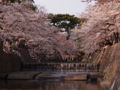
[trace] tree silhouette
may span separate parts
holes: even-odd
[[[51,19],[51,23],[55,26],[65,30],[66,33],[67,31],[68,36],[67,37],[67,41],[69,39],[70,35],[70,30],[74,28],[75,26],[80,25],[82,20],[81,19],[74,16],[75,15],[63,14],[58,14],[54,15],[49,15],[49,17],[47,18]]]

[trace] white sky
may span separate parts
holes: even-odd
[[[62,13],[67,14],[65,13],[72,14],[79,15],[80,13],[84,11],[87,6],[87,3],[83,2],[82,2],[79,0],[34,0],[36,5],[44,6],[48,13],[52,13],[57,14],[58,13]]]

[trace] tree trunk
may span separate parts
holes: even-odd
[[[70,30],[66,30],[67,34],[68,34],[66,38],[66,40],[69,40],[70,38],[71,33]]]

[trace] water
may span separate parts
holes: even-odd
[[[0,90],[10,90],[8,89],[13,90],[102,90],[99,85],[100,84],[94,83],[89,83],[85,81],[75,80],[69,80],[53,79],[38,79],[40,80],[35,79],[33,80],[6,80],[0,81]],[[43,77],[46,76],[59,77],[63,76],[62,77],[64,76],[69,77],[69,75],[74,75],[72,76],[77,75],[84,74],[84,72],[43,72]]]
[[[45,66],[39,65],[34,65],[28,66],[30,65],[25,66],[25,70],[24,68],[23,71],[41,71],[42,73],[42,75],[41,77],[38,75],[38,79],[30,80],[6,80],[0,81],[0,90],[10,90],[8,89],[13,90],[102,90],[98,84],[96,83],[88,83],[85,81],[75,80],[71,79],[71,76],[70,79],[72,80],[62,80],[57,78],[66,77],[68,77],[72,75],[78,75],[85,74],[88,72],[79,72],[82,68],[84,71],[84,65],[75,63],[71,64],[65,64],[67,63],[63,64],[59,65],[60,64],[53,66],[55,65],[50,66],[52,65],[43,65]],[[55,76],[57,79],[53,79]],[[50,78],[49,80],[48,78],[49,76]],[[46,80],[45,77],[47,77],[47,78]],[[78,76],[74,76],[76,77]],[[42,77],[42,79],[40,78]],[[61,68],[58,68],[59,67]]]
[[[87,83],[84,81],[47,81],[31,80],[9,80],[7,81],[0,81],[0,90],[9,90],[7,89],[14,90],[102,90],[99,85],[93,83],[91,84],[92,83]]]

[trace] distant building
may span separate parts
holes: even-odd
[[[77,39],[77,35],[75,34],[71,34],[70,37],[70,39],[74,39],[73,40]]]

